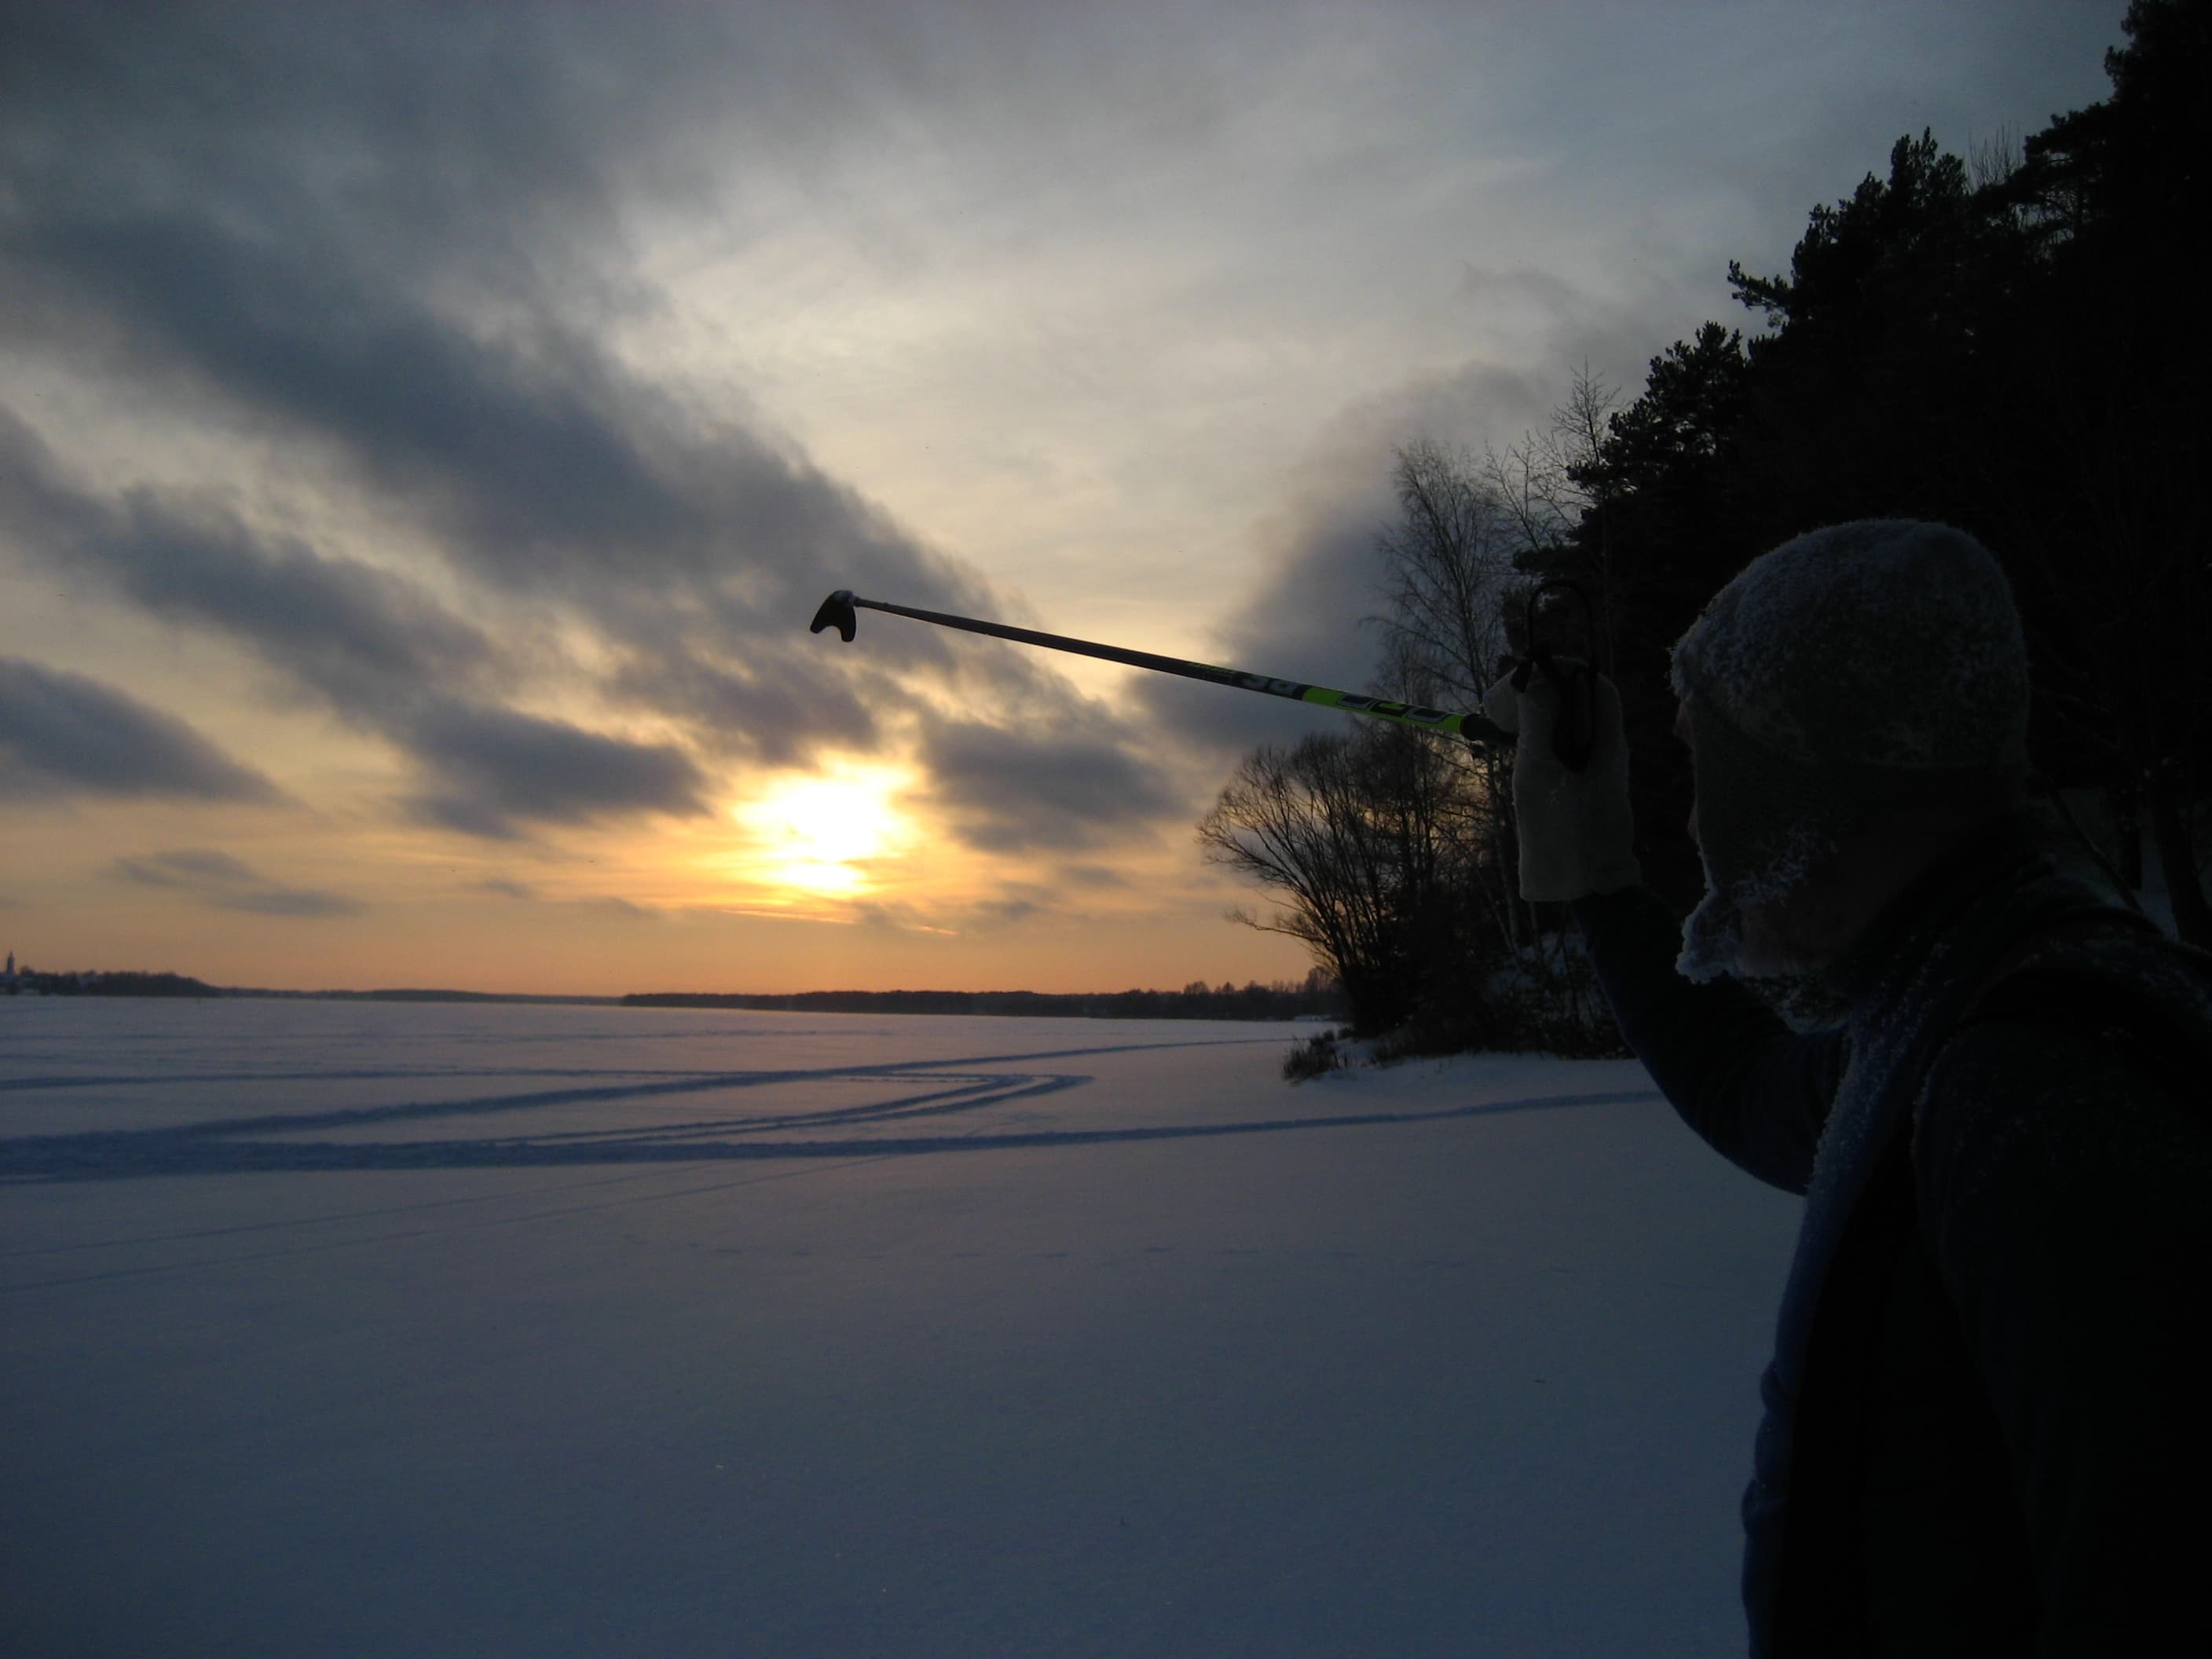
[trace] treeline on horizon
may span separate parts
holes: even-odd
[[[138,970],[46,971],[22,969],[6,976],[0,994],[216,998],[240,994],[173,972]]]
[[[1346,1018],[1347,1010],[1340,988],[1316,973],[1302,983],[1189,985],[1179,991],[1141,989],[1098,993],[1058,994],[1021,991],[825,991],[779,994],[646,993],[616,997],[478,992],[436,988],[294,991],[216,986],[173,971],[104,970],[46,972],[26,970],[0,987],[0,994],[64,996],[420,1002],[562,1004],[830,1012],[1169,1019],[1273,1020]]]
[[[619,1000],[625,1006],[831,1012],[1151,1019],[1284,1020],[1304,1018],[1343,1018],[1348,1011],[1338,988],[1313,976],[1304,984],[1189,985],[1182,990],[1132,989],[1117,992],[1059,994],[1024,991],[823,991],[781,994],[655,993],[627,994]]]
[[[0,981],[0,994],[110,997],[391,1001],[545,1003],[615,1003],[616,997],[480,992],[430,988],[419,988],[292,990],[214,985],[194,977],[168,971],[139,970],[47,970],[23,969]]]
[[[2112,94],[2025,137],[1954,155],[1929,132],[1905,136],[1847,197],[1814,207],[1785,274],[1757,276],[1729,260],[1728,283],[1757,331],[1710,322],[1653,358],[1643,391],[1626,402],[1584,371],[1547,428],[1479,457],[1416,436],[1397,455],[1398,521],[1383,535],[1391,657],[1376,690],[1414,702],[1472,708],[1533,628],[1553,648],[1592,657],[1621,690],[1640,857],[1649,884],[1686,909],[1704,879],[1684,826],[1692,793],[1686,757],[1674,740],[1669,650],[1714,593],[1756,556],[1811,528],[1869,517],[1935,520],[1976,535],[2005,566],[2023,616],[2035,679],[2031,757],[2048,782],[2088,805],[2087,830],[2132,889],[2154,865],[2184,940],[2212,946],[2212,912],[2202,889],[2212,815],[2212,568],[2206,551],[2212,444],[2207,289],[2194,239],[2212,218],[2212,0],[2134,0],[2106,64]],[[1256,881],[1281,903],[1253,924],[1293,935],[1344,985],[1362,1033],[1424,1031],[1432,1048],[1538,1047],[1601,1053],[1618,1042],[1561,906],[1529,908],[1516,897],[1509,754],[1364,723],[1250,754],[1198,828],[1210,856]]]

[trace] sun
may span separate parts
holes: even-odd
[[[830,774],[789,777],[773,785],[765,794],[736,809],[738,817],[751,830],[757,848],[757,872],[774,885],[826,896],[855,896],[872,888],[868,865],[898,848],[912,837],[910,826],[895,802],[904,776],[887,769],[852,769]]]

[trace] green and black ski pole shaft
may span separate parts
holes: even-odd
[[[1060,651],[1396,722],[1476,741],[1512,744],[1512,736],[1480,714],[1443,710],[1230,668],[860,597],[841,589],[825,599],[811,623],[811,633],[834,627],[847,643],[856,636],[858,607],[1024,644]]]

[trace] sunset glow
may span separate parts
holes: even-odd
[[[757,877],[777,886],[818,896],[857,896],[873,890],[871,865],[901,849],[915,838],[914,826],[894,802],[903,777],[896,771],[880,768],[781,779],[762,798],[738,807],[736,815],[756,840],[751,867]]]

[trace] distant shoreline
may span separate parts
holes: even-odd
[[[1054,994],[1024,991],[817,991],[781,994],[665,992],[605,995],[479,992],[433,988],[297,991],[216,986],[179,974],[124,973],[23,975],[4,992],[26,996],[492,1004],[874,1014],[1274,1021],[1336,1019],[1343,1016],[1327,994],[1250,984],[1242,988]]]
[[[624,1006],[817,1012],[1170,1019],[1240,1019],[1272,1021],[1340,1018],[1340,1012],[1326,994],[1301,991],[1279,991],[1253,984],[1241,989],[1054,994],[1019,991],[821,991],[785,994],[635,993],[619,999]]]
[[[126,972],[86,975],[40,974],[18,976],[19,983],[0,986],[0,997],[183,1000],[260,1000],[619,1006],[621,996],[552,994],[492,993],[428,988],[360,990],[332,989],[300,991],[258,988],[215,986],[182,975]]]

